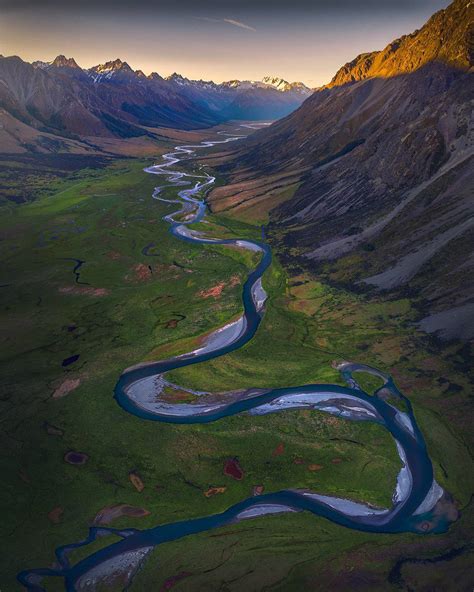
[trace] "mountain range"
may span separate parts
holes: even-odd
[[[473,70],[474,62],[474,4],[468,0],[457,0],[431,17],[421,29],[390,43],[384,50],[363,54],[341,68],[328,86],[316,90],[299,109],[269,127],[250,136],[238,149],[209,159],[227,176],[228,184],[211,192],[210,201],[212,210],[244,217],[269,217],[268,231],[280,254],[290,264],[310,268],[333,283],[368,292],[400,298],[409,296],[416,303],[420,328],[444,337],[474,338],[474,198]]]
[[[74,59],[60,55],[53,61],[28,63],[17,57],[0,57],[0,104],[2,125],[0,132],[1,152],[44,151],[71,148],[71,144],[43,135],[49,134],[70,140],[93,137],[128,138],[150,134],[149,128],[164,127],[187,130],[212,126],[231,119],[274,119],[286,115],[302,103],[313,92],[301,83],[291,84],[279,78],[269,78],[262,82],[234,81],[221,84],[202,81],[191,81],[175,73],[166,79],[155,72],[147,76],[140,70],[135,71],[125,62],[118,59],[87,69],[80,68]]]

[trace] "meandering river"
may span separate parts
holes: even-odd
[[[159,398],[164,386],[177,387],[165,379],[166,372],[222,356],[241,347],[253,338],[264,316],[266,295],[261,279],[271,262],[271,249],[265,242],[243,239],[214,239],[192,229],[190,225],[203,219],[206,213],[205,192],[215,181],[215,177],[188,174],[174,168],[182,159],[200,149],[240,139],[240,135],[231,135],[225,139],[204,142],[195,146],[182,146],[163,156],[163,163],[145,169],[147,173],[166,177],[168,186],[177,187],[178,210],[164,218],[170,225],[170,231],[178,239],[194,243],[228,245],[257,252],[260,256],[258,263],[248,276],[242,291],[243,312],[239,319],[212,332],[196,350],[170,359],[134,366],[124,371],[116,384],[114,397],[125,413],[130,413],[145,421],[158,421],[179,424],[206,423],[244,412],[261,415],[293,409],[310,409],[322,411],[350,420],[376,422],[388,430],[395,442],[401,461],[401,466],[390,508],[382,509],[348,499],[322,495],[308,490],[292,489],[250,497],[218,514],[166,524],[143,530],[92,527],[84,540],[59,547],[56,552],[57,567],[32,569],[20,573],[17,578],[29,591],[43,591],[42,579],[47,576],[63,577],[67,591],[90,590],[113,573],[121,573],[131,577],[151,550],[162,543],[267,514],[302,511],[318,515],[346,527],[376,533],[393,533],[407,531],[422,533],[443,532],[453,519],[449,495],[436,483],[423,436],[417,425],[410,402],[398,389],[389,375],[377,369],[351,362],[343,362],[336,365],[348,385],[312,384],[297,387],[260,390],[232,393],[223,398],[214,397],[209,393],[197,393],[199,402],[191,404],[173,404]],[[110,534],[118,535],[119,541],[94,552],[74,565],[70,565],[69,556],[71,551]],[[382,379],[383,385],[371,396],[358,385],[356,372],[368,372]],[[153,197],[164,201],[161,186],[155,189]],[[192,180],[192,187],[178,190]]]

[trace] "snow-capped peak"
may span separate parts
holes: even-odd
[[[51,62],[47,62],[39,60],[32,62],[32,65],[36,68],[44,69],[48,69],[51,65]]]
[[[122,62],[119,58],[115,59],[116,60],[106,62],[105,64],[100,64],[90,69],[98,73],[104,74],[110,72],[122,70],[127,71],[133,72],[131,68],[126,62]]]
[[[279,77],[275,76],[265,76],[262,80],[263,83],[272,86],[277,89],[283,91],[283,92],[290,89],[290,84],[285,80]]]
[[[293,91],[299,92],[303,94],[311,94],[312,91],[306,85],[301,82],[296,82],[290,83],[280,77],[274,76],[266,76],[261,80],[265,84],[271,86],[282,92],[286,92]]]

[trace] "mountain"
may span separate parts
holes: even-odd
[[[36,61],[32,63],[33,66],[42,69],[47,70],[51,68],[67,68],[80,69],[80,68],[76,61],[72,58],[67,58],[61,54],[56,57],[52,62]]]
[[[312,94],[312,90],[302,83],[298,82],[289,83],[289,82],[279,77],[273,76],[267,76],[262,79],[262,82],[265,84],[271,86],[282,92],[288,92],[292,91],[299,92],[307,97]]]
[[[45,132],[71,136],[82,135],[107,135],[108,130],[96,111],[91,110],[89,106],[83,103],[78,96],[75,81],[61,74],[50,74],[50,68],[36,67],[23,61],[18,56],[0,58],[0,107],[17,120],[35,129]]]
[[[466,69],[472,65],[474,57],[474,31],[472,27],[472,17],[473,5],[465,1],[451,3],[448,10],[442,10],[433,15],[422,29],[400,38],[391,43],[383,50],[359,55],[352,61],[342,67],[336,74],[328,86],[332,87],[351,82],[376,77],[388,77],[415,71],[427,64],[434,61],[442,62],[458,68]]]
[[[75,140],[86,137],[125,138],[154,133],[149,128],[165,127],[187,130],[212,126],[230,119],[273,119],[286,115],[298,107],[311,91],[299,83],[276,87],[268,83],[241,82],[217,84],[210,82],[189,80],[177,74],[165,79],[155,72],[147,76],[140,70],[134,71],[127,62],[117,59],[86,69],[81,69],[74,59],[59,55],[51,62],[35,62],[31,65],[17,57],[0,57],[0,108],[20,124],[31,127],[30,131],[12,136],[5,125],[0,130],[3,147],[20,152],[25,150],[25,137],[29,138],[28,149],[46,150],[49,144],[37,135],[45,133]]]
[[[136,74],[128,64],[128,63],[116,58],[115,60],[106,62],[105,64],[100,64],[89,69],[87,72],[94,82],[97,83],[113,79],[132,80],[135,78]]]
[[[61,68],[67,68],[80,69],[80,68],[74,58],[67,58],[63,55],[58,55],[51,64],[52,67]]]
[[[50,64],[31,65],[16,57],[0,58],[0,108],[19,121],[38,131],[74,139],[93,137],[123,138],[146,135],[150,133],[145,126],[190,129],[214,125],[223,120],[202,106],[197,106],[171,88],[168,84],[154,78],[149,79],[141,73],[134,72],[127,64],[119,60],[85,71],[74,66],[74,60],[59,57]]]
[[[421,29],[388,45],[383,51],[362,55],[340,69],[329,85],[314,92],[296,112],[251,136],[240,149],[222,160],[221,169],[231,183],[214,190],[209,199],[213,211],[228,211],[241,216],[263,217],[269,213],[269,233],[284,259],[314,270],[331,281],[354,289],[397,297],[410,296],[418,307],[420,327],[446,337],[474,337],[473,279],[474,275],[474,171],[472,98],[474,94],[473,68],[473,4],[467,0],[455,0],[448,8],[435,14]]]
[[[302,83],[289,83],[279,78],[266,77],[261,81],[248,81],[232,80],[219,84],[209,81],[193,81],[175,73],[166,79],[189,98],[199,104],[204,104],[213,110],[219,112],[224,119],[239,119],[250,120],[277,119],[285,116],[294,110],[313,92]]]

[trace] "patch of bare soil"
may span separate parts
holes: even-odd
[[[204,298],[211,298],[211,297],[216,299],[220,298],[221,295],[225,286],[225,282],[221,282],[219,283],[213,287],[206,290],[201,290],[198,294],[199,297]]]
[[[59,524],[62,520],[62,516],[64,512],[64,510],[62,507],[58,506],[51,510],[48,514],[48,519],[54,524]]]
[[[74,379],[70,378],[61,382],[55,389],[52,396],[53,399],[57,399],[61,398],[65,396],[77,388],[78,388],[81,383],[81,378],[76,378]]]
[[[206,491],[205,490],[204,495],[208,498],[213,496],[217,494],[224,494],[227,488],[225,487],[211,487]]]
[[[272,454],[273,457],[282,455],[283,454],[285,449],[284,445],[281,441],[273,451]]]
[[[152,277],[153,273],[151,267],[146,265],[142,263],[139,263],[132,267],[132,272],[126,275],[125,278],[127,281],[138,282],[143,282],[147,281]]]
[[[138,474],[136,471],[131,471],[129,474],[129,479],[132,484],[138,492],[142,492],[143,491],[145,486],[142,479]]]
[[[102,288],[95,288],[91,286],[64,286],[59,288],[59,293],[66,295],[84,295],[94,297],[101,297],[106,296],[110,293],[108,289]]]
[[[108,525],[115,520],[123,516],[135,518],[144,517],[150,515],[150,512],[146,509],[126,504],[117,504],[115,505],[107,506],[101,509],[96,515],[92,523],[97,526],[101,526]]]
[[[108,259],[113,260],[118,260],[122,258],[122,256],[119,252],[115,251],[109,251],[106,255]]]
[[[160,589],[160,592],[166,592],[172,588],[177,583],[185,578],[190,576],[193,575],[189,572],[183,571],[169,578],[167,578],[163,584]]]

